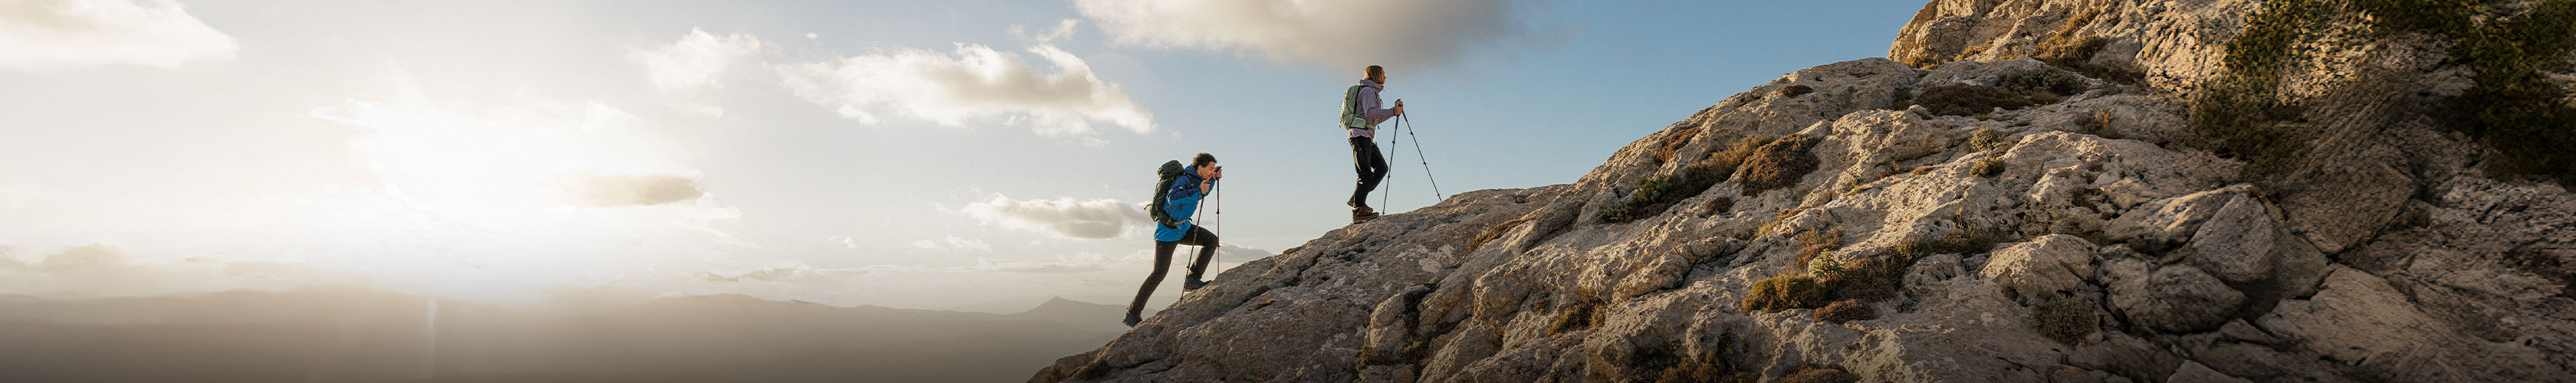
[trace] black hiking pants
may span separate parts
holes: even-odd
[[[1354,194],[1348,202],[1348,206],[1355,207],[1366,206],[1365,200],[1368,194],[1377,188],[1387,172],[1386,158],[1371,138],[1363,137],[1351,137],[1350,142],[1353,149],[1354,162],[1358,177]]]
[[[1127,311],[1131,316],[1140,314],[1148,299],[1164,278],[1176,246],[1187,244],[1200,247],[1196,260],[1188,266],[1188,279],[1193,280],[1200,280],[1218,247],[1218,237],[1202,227],[1194,226],[1177,241],[1156,241],[1154,268],[1142,285]]]

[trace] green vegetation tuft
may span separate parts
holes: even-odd
[[[1602,223],[1623,223],[1662,213],[1678,201],[1692,197],[1725,180],[1759,147],[1768,141],[1756,138],[1746,137],[1732,144],[1726,149],[1685,167],[1675,174],[1651,175],[1640,180],[1634,192],[1627,197],[1604,208],[1598,219]]]
[[[2498,152],[2487,167],[2491,174],[2505,179],[2532,176],[2554,178],[2561,182],[2576,180],[2576,107],[2562,101],[2569,95],[2549,82],[2546,71],[2565,69],[2565,56],[2576,47],[2576,0],[2544,0],[2523,14],[2479,22],[2482,2],[2470,0],[2361,0],[2358,7],[2375,21],[2376,30],[2382,33],[2421,33],[2449,37],[2453,43],[2453,57],[2471,66],[2475,85],[2454,102],[2471,117],[2458,128]]]
[[[1797,238],[1801,245],[1795,260],[1795,265],[1800,268],[1808,268],[1811,262],[1821,256],[1828,256],[1830,252],[1842,247],[1842,238],[1846,231],[1838,227],[1827,230],[1802,232]]]
[[[2040,334],[2063,344],[2076,345],[2086,337],[2098,331],[2099,321],[2089,302],[2083,299],[2063,297],[2057,297],[2048,300],[2039,306],[2033,308],[2031,324]]]
[[[2279,94],[2280,72],[2288,59],[2296,57],[2302,43],[2314,37],[2311,32],[2320,28],[2326,18],[2325,5],[2318,0],[2265,0],[2239,36],[2226,44],[2227,53],[2222,62],[2229,72],[2205,85],[2190,101],[2190,116],[2196,133],[2206,142],[2205,147],[2221,154],[2246,160],[2255,174],[2268,173],[2293,166],[2298,149],[2306,142],[2290,134],[2287,124],[2302,115],[2301,106],[2283,102]]]
[[[2005,134],[1996,128],[1990,127],[1982,127],[1972,133],[1968,143],[1972,151],[1979,152],[1997,151],[2005,148],[2012,143],[2004,140]]]
[[[2490,160],[2489,172],[2508,178],[2527,176],[2551,177],[2563,184],[2576,178],[2576,107],[2563,101],[2568,95],[2549,81],[2546,71],[2565,69],[2567,53],[2576,48],[2576,0],[2548,0],[2524,14],[2494,22],[2463,41],[2457,51],[2474,68],[2476,85],[2459,98],[2460,106],[2474,111],[2467,132],[2501,153]]]

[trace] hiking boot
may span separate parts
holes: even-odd
[[[1191,278],[1185,282],[1183,286],[1184,291],[1192,291],[1200,288],[1208,284],[1208,282],[1200,280],[1196,278]]]
[[[1128,313],[1122,321],[1126,326],[1133,327],[1142,321],[1141,315],[1134,313]]]
[[[1379,214],[1375,212],[1371,208],[1364,206],[1353,209],[1352,216],[1352,223],[1356,224],[1370,220],[1379,216]]]

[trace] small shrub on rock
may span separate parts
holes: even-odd
[[[2005,134],[1999,130],[1992,127],[1981,127],[1973,133],[1968,143],[1972,150],[1978,152],[1996,151],[2004,148],[2011,143],[2004,140]]]
[[[1805,85],[1789,85],[1778,89],[1778,95],[1785,97],[1792,98],[1813,92],[1813,88]]]
[[[2083,299],[2060,297],[2050,299],[2039,306],[2033,308],[2031,324],[2042,335],[2067,345],[2077,345],[2086,337],[2098,331],[2098,319],[2089,302]]]
[[[1994,156],[1991,156],[1974,161],[1969,173],[1978,177],[1993,177],[1998,175],[2005,170],[2006,164],[2001,157]]]
[[[1531,220],[1537,217],[1534,214],[1525,216],[1502,223],[1488,229],[1480,233],[1469,246],[1467,250],[1470,252],[1476,251],[1491,241],[1499,238],[1518,226]]]
[[[1821,307],[1831,302],[1830,292],[1825,289],[1816,278],[1801,275],[1785,274],[1754,282],[1739,305],[1744,312],[1767,312],[1788,309],[1800,309]]]
[[[1797,238],[1801,245],[1795,264],[1801,268],[1807,268],[1814,259],[1841,247],[1844,230],[1839,227],[1827,230],[1802,232]]]
[[[1936,254],[1959,254],[1963,255],[1989,252],[1995,244],[2011,241],[2007,233],[1966,225],[1961,230],[1948,236],[1938,238],[1922,239],[1899,244],[1891,250],[1903,259],[1910,260]]]
[[[1816,311],[1815,318],[1820,321],[1838,324],[1859,320],[1876,319],[1875,309],[1858,300],[1846,299],[1828,305]]]
[[[1868,302],[1892,298],[1902,286],[1903,277],[1914,259],[1867,258],[1846,263],[1838,263],[1830,275],[1820,276],[1824,285],[1834,298]]]
[[[1714,216],[1726,213],[1732,210],[1735,200],[1730,197],[1721,197],[1710,200],[1704,207],[1707,216]]]
[[[1736,177],[1748,195],[1795,185],[1806,175],[1816,169],[1819,161],[1807,151],[1815,144],[1815,140],[1794,136],[1788,136],[1761,146],[1746,159]]]
[[[1624,223],[1662,213],[1674,203],[1695,196],[1731,176],[1745,160],[1768,141],[1749,137],[1736,141],[1725,150],[1712,154],[1708,158],[1684,167],[1674,174],[1652,175],[1639,180],[1636,190],[1627,197],[1604,208],[1598,218],[1601,223]]]

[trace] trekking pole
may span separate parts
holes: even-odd
[[[1392,210],[1391,203],[1392,189],[1391,180],[1392,167],[1387,167],[1381,176],[1382,194],[1382,203],[1378,206]],[[1392,149],[1399,146],[1402,136],[1391,132],[1389,136],[1391,141],[1386,149],[1387,157],[1395,157],[1401,153]],[[1400,120],[1389,121],[1392,131],[1400,132],[1403,127]]]
[[[1210,223],[1210,233],[1215,235],[1222,216],[1222,205],[1221,186],[1211,183],[1211,189],[1212,209],[1215,210]]]
[[[1437,198],[1436,203],[1440,200],[1445,200],[1445,194],[1441,193],[1437,188],[1436,177],[1433,176],[1427,162],[1427,156],[1423,152],[1419,144],[1418,136],[1415,136],[1415,146],[1417,150],[1417,156],[1425,170],[1427,179],[1429,180]],[[1399,115],[1399,119],[1405,124],[1409,125],[1409,115]],[[1409,131],[1405,131],[1405,135],[1411,135],[1419,130],[1417,129]]]

